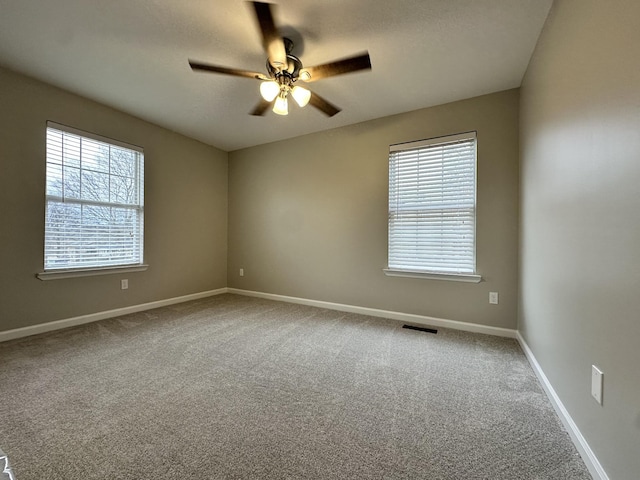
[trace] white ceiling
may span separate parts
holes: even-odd
[[[269,112],[263,118],[248,115],[259,99],[259,82],[251,79],[192,72],[187,59],[254,71],[264,72],[266,60],[251,5],[241,0],[0,0],[0,65],[98,101],[219,148],[230,151],[519,86],[553,0],[277,0],[275,23],[296,41],[294,52],[307,67],[369,51],[373,70],[333,77],[309,84],[309,88],[344,110],[330,119],[311,106],[300,109],[294,106],[286,118]]]

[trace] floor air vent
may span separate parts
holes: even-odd
[[[421,327],[410,325],[406,325],[405,323],[402,328],[414,330],[428,333],[437,334],[437,330],[435,329],[425,327]]]

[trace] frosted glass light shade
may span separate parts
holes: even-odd
[[[288,103],[286,97],[282,96],[278,96],[276,100],[273,108],[273,112],[280,115],[288,115]]]
[[[307,105],[309,101],[311,96],[311,92],[305,88],[298,86],[294,86],[291,93],[297,103],[301,108]]]
[[[261,95],[266,101],[270,102],[274,100],[278,95],[280,91],[280,86],[277,82],[273,81],[266,81],[261,83],[260,87],[260,91]]]

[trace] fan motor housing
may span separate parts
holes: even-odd
[[[294,82],[298,79],[300,71],[303,67],[301,60],[291,53],[294,45],[293,42],[289,38],[283,37],[286,53],[287,51],[287,69],[273,67],[267,58],[266,67],[270,77],[275,79],[280,83],[285,83],[289,84]]]

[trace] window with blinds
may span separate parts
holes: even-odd
[[[143,260],[144,194],[144,156],[141,148],[48,122],[46,140],[46,197],[44,271],[142,265]]]
[[[475,275],[476,159],[476,132],[461,134],[390,146],[389,158],[389,190],[388,271],[454,275]]]

